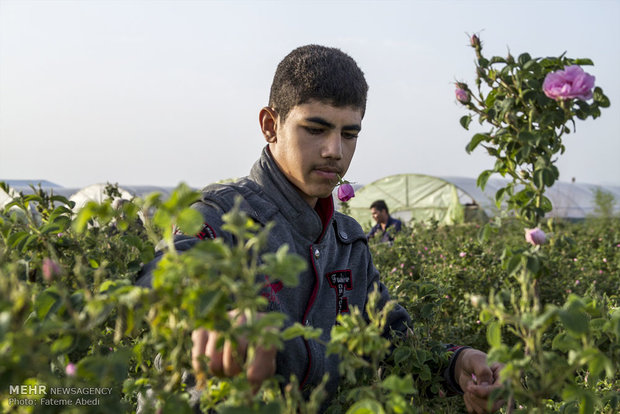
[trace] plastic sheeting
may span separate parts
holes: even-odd
[[[356,190],[356,196],[349,201],[352,216],[357,219],[364,228],[368,228],[373,224],[369,207],[374,200],[383,199],[388,206],[391,215],[407,222],[413,219],[419,221],[434,219],[443,224],[451,224],[461,222],[468,217],[491,217],[497,215],[499,211],[495,203],[495,193],[507,184],[507,180],[500,178],[490,178],[482,191],[476,184],[477,179],[464,177],[437,177],[415,174],[401,174],[385,177]],[[545,217],[558,217],[570,219],[582,219],[596,214],[595,194],[598,189],[615,197],[614,214],[620,214],[620,186],[600,185],[577,183],[556,182],[551,188],[546,189],[545,194],[550,200],[554,209]]]
[[[443,224],[452,224],[462,222],[464,218],[464,204],[473,203],[473,199],[453,184],[437,177],[415,174],[402,174],[385,177],[365,186],[358,190],[354,198],[349,201],[350,213],[363,227],[368,228],[372,224],[369,207],[374,201],[381,199],[385,201],[392,216],[407,222],[411,220],[422,221],[433,219]]]
[[[547,213],[546,217],[558,217],[572,219],[582,219],[595,214],[596,210],[595,194],[597,190],[613,195],[615,200],[614,213],[620,215],[620,186],[590,184],[573,182],[569,183],[558,181],[551,187],[546,189],[545,196],[551,201],[553,208],[551,212]],[[476,202],[490,216],[497,214],[498,210],[495,204],[495,195],[498,190],[506,185],[507,180],[499,178],[490,178],[483,191],[476,186],[476,179],[461,177],[441,177],[445,180],[450,182],[471,196]]]

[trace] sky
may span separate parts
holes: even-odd
[[[338,47],[356,59],[370,86],[367,109],[347,180],[363,185],[392,174],[413,173],[440,176],[476,177],[495,162],[480,149],[469,155],[464,149],[473,133],[459,126],[459,118],[467,113],[454,98],[454,81],[473,82],[475,66],[468,35],[479,33],[487,56],[528,53],[536,57],[567,55],[591,58],[596,66],[586,68],[612,102],[597,120],[577,121],[576,132],[565,137],[566,152],[557,160],[561,180],[620,186],[620,0],[586,1],[446,1],[321,1],[81,0],[0,0],[0,179],[48,180],[72,188],[105,182],[133,185],[175,186],[182,182],[198,188],[215,181],[247,175],[265,143],[258,125],[258,110],[267,104],[269,89],[277,63],[293,48],[312,43]]]

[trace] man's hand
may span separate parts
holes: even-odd
[[[502,386],[499,380],[499,373],[503,366],[502,364],[495,363],[490,366],[487,365],[487,355],[478,350],[468,348],[460,352],[455,367],[455,377],[464,392],[464,399],[468,412],[479,414],[493,412],[499,409],[505,402],[502,400],[495,401],[491,407],[489,398],[492,392]]]
[[[248,343],[246,339],[242,338],[238,340],[236,350],[230,341],[225,341],[222,349],[217,349],[218,333],[214,331],[208,331],[202,328],[192,331],[192,365],[196,373],[204,375],[201,357],[206,356],[208,361],[207,366],[210,373],[219,376],[232,377],[241,373],[242,368],[246,361]],[[262,382],[271,377],[275,374],[277,349],[273,347],[266,349],[261,347],[257,347],[254,354],[254,358],[247,365],[247,377],[255,392],[259,389]],[[245,318],[239,317],[237,323],[245,324]],[[233,319],[236,312],[229,312],[229,316]]]

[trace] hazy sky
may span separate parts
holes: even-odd
[[[466,34],[480,33],[487,56],[528,53],[534,56],[556,56],[565,51],[569,57],[590,57],[596,66],[587,68],[613,103],[599,119],[577,122],[577,133],[566,136],[566,152],[558,162],[562,181],[620,185],[620,0],[592,1],[251,1],[0,0],[0,179],[46,179],[70,188],[103,182],[173,186],[183,181],[197,188],[216,180],[246,175],[265,143],[258,126],[258,110],[267,103],[269,88],[276,65],[292,48],[310,43],[339,47],[358,61],[370,85],[368,108],[348,179],[363,184],[396,173],[476,177],[484,169],[491,168],[494,161],[481,151],[469,156],[464,149],[472,134],[459,127],[459,118],[467,112],[454,101],[454,81],[474,81],[474,55]]]

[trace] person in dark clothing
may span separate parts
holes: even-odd
[[[384,200],[377,200],[371,204],[370,208],[372,216],[376,223],[367,235],[367,239],[373,238],[378,231],[381,235],[381,242],[392,242],[394,239],[394,235],[401,230],[402,225],[401,221],[390,216],[387,205]]]
[[[259,224],[276,223],[268,237],[268,250],[275,252],[282,244],[287,243],[290,251],[303,257],[309,266],[299,276],[299,286],[287,287],[265,280],[270,310],[282,312],[287,316],[286,327],[296,322],[323,329],[320,341],[297,338],[285,342],[284,350],[258,349],[247,369],[248,380],[257,385],[276,374],[286,379],[295,374],[305,390],[317,386],[325,373],[329,374],[328,392],[333,393],[339,381],[338,360],[334,355],[327,356],[325,344],[339,314],[349,312],[351,305],[365,309],[368,294],[378,286],[381,306],[389,300],[389,295],[372,260],[365,233],[355,219],[335,211],[331,192],[346,173],[354,154],[365,111],[368,86],[363,73],[352,58],[338,49],[309,44],[293,50],[278,65],[273,81],[268,105],[259,111],[260,128],[267,144],[248,176],[233,183],[207,186],[203,191],[202,199],[193,206],[204,218],[203,229],[196,236],[176,234],[175,247],[182,252],[204,239],[221,239],[230,244],[234,240],[222,227],[222,215],[231,209],[237,196],[242,196],[241,209]],[[484,412],[491,392],[499,386],[499,364],[487,365],[486,353],[464,346],[452,346],[452,360],[444,375],[446,386],[451,392],[462,393],[469,411]],[[233,357],[226,342],[218,348],[218,332],[199,329],[192,334],[194,369],[201,370],[200,359],[206,356],[210,375],[233,376],[240,371],[240,365]],[[387,319],[390,330],[406,334],[411,318],[402,306],[396,306]],[[143,286],[150,286],[158,258],[147,265],[137,283]]]

